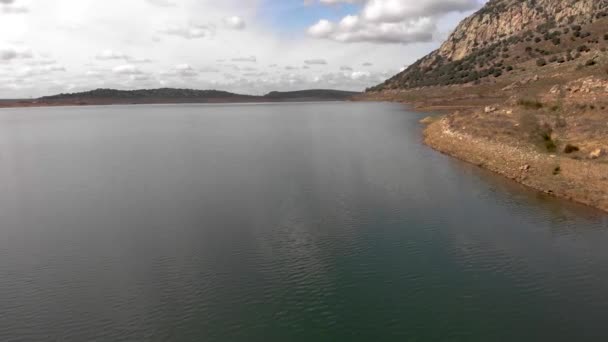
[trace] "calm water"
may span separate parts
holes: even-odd
[[[324,104],[133,106],[0,110],[0,341],[557,341],[595,341],[608,339],[608,217],[600,212],[536,194],[476,168],[448,158],[421,145],[420,116],[393,104],[330,103]]]

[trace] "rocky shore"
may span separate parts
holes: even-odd
[[[511,145],[456,131],[451,126],[449,118],[444,117],[430,123],[424,131],[424,140],[427,145],[441,152],[464,161],[477,165],[502,175],[529,187],[548,194],[571,200],[603,210],[608,212],[608,164],[600,163],[590,159],[584,159],[578,160],[556,154],[541,153],[527,143],[523,143]]]

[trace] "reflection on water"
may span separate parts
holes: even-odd
[[[0,110],[0,323],[0,341],[97,340],[124,341],[159,340],[226,341],[397,340],[512,341],[516,340],[595,341],[608,337],[602,324],[608,307],[608,251],[607,216],[595,210],[538,194],[483,170],[436,153],[421,144],[419,115],[392,104],[348,103],[303,104],[134,106]]]

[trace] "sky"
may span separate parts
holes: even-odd
[[[0,0],[0,98],[24,98],[102,88],[133,89],[169,87],[216,89],[249,94],[263,94],[267,92],[317,88],[360,90],[380,83],[439,46],[459,21],[479,8],[483,0],[51,0]]]

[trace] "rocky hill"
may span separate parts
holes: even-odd
[[[401,73],[366,92],[362,99],[406,102],[421,110],[447,113],[442,116],[431,116],[422,121],[429,126],[424,129],[425,143],[441,152],[490,170],[545,193],[573,200],[608,211],[608,95],[608,0],[490,0],[482,9],[463,21],[441,47],[418,61]]]
[[[563,63],[567,61],[577,60],[592,51],[605,51],[608,46],[608,0],[490,0],[481,10],[462,21],[442,46],[437,50],[419,60],[404,71],[383,83],[367,91],[378,91],[392,89],[404,89],[428,86],[490,82],[494,79],[515,71],[524,63],[530,60],[538,61],[536,67],[540,68],[550,63]]]

